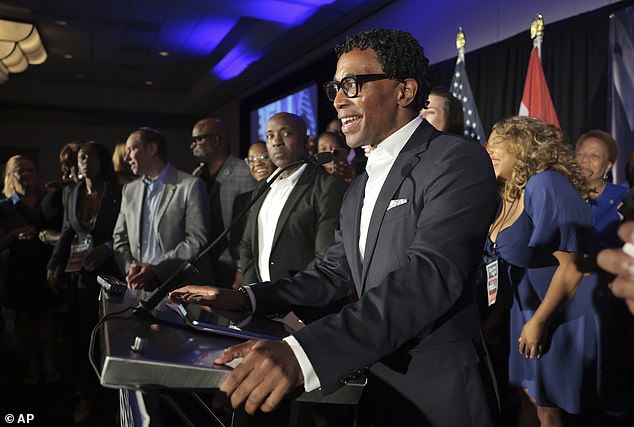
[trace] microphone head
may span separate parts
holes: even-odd
[[[334,156],[332,152],[331,152],[325,151],[327,152],[320,152],[313,155],[309,161],[309,163],[317,165],[322,165],[333,161],[334,160]]]

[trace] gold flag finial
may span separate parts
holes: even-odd
[[[466,41],[464,33],[461,26],[459,26],[459,30],[456,37],[456,47],[460,52],[460,50],[464,50],[466,45]]]
[[[531,39],[535,39],[537,37],[543,37],[544,27],[544,22],[542,14],[538,13],[537,14],[535,18],[532,22],[531,24],[530,31]]]

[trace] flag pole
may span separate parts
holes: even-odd
[[[543,38],[544,28],[544,22],[542,14],[538,13],[531,24],[530,33],[533,42],[533,46],[529,60],[528,68],[522,97],[518,114],[520,116],[529,116],[538,118],[561,129],[561,128],[548,87],[541,62],[541,46]]]
[[[462,29],[462,26],[459,26],[459,28],[458,32],[456,36],[456,47],[458,51],[458,61],[463,63],[464,59],[464,55],[466,44],[466,40],[465,35]]]
[[[537,13],[535,19],[531,22],[530,31],[530,35],[533,42],[533,46],[538,49],[538,55],[541,61],[541,47],[543,39],[544,25],[543,15],[541,13]]]
[[[466,37],[460,25],[456,38],[456,47],[458,51],[455,69],[449,89],[453,96],[460,101],[463,110],[464,124],[464,135],[481,143],[486,145],[486,137],[467,75],[465,64],[465,57]]]

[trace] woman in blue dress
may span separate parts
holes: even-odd
[[[613,166],[618,154],[616,142],[609,133],[599,130],[592,130],[580,136],[576,144],[576,158],[589,190],[589,203],[592,213],[594,234],[598,249],[619,247],[623,245],[617,234],[618,227],[622,219],[617,210],[628,190],[626,187],[607,182],[609,172]]]
[[[510,286],[513,296],[510,318],[511,348],[509,359],[509,380],[512,386],[519,388],[523,399],[522,416],[530,416],[531,402],[542,426],[562,426],[562,411],[575,415],[586,409],[586,396],[591,396],[599,381],[597,363],[600,357],[599,322],[591,299],[596,283],[594,275],[584,277],[575,263],[585,252],[585,234],[591,234],[592,221],[590,211],[582,196],[586,193],[584,179],[577,167],[571,147],[566,144],[555,128],[539,120],[527,117],[512,117],[498,122],[494,127],[487,146],[497,178],[501,184],[501,209],[491,228],[485,251],[485,258],[491,267],[495,263],[500,286]]]

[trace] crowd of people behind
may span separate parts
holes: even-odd
[[[198,275],[186,278],[191,285],[171,295],[186,301],[211,304],[216,292],[209,285],[238,290],[253,302],[253,292],[247,285],[263,282],[276,282],[323,262],[334,239],[346,190],[357,177],[364,175],[366,161],[385,154],[372,145],[348,147],[339,119],[319,137],[309,140],[303,118],[282,111],[268,119],[265,140],[252,143],[244,160],[231,154],[229,132],[223,120],[209,117],[194,123],[190,146],[196,165],[191,174],[177,170],[169,161],[166,140],[160,131],[146,126],[135,130],[113,150],[95,141],[73,141],[60,150],[61,179],[41,190],[35,163],[21,154],[7,160],[0,212],[0,273],[4,336],[15,336],[21,357],[21,379],[27,385],[60,380],[55,353],[59,334],[76,359],[76,404],[73,421],[81,422],[89,416],[99,385],[86,357],[91,331],[98,319],[98,274],[124,278],[130,288],[153,290],[186,260],[193,258],[213,240],[218,242],[198,266]],[[589,415],[602,423],[624,423],[631,419],[632,349],[632,321],[623,302],[609,292],[610,275],[596,266],[597,251],[624,245],[617,232],[628,207],[621,204],[629,189],[608,179],[617,156],[616,142],[608,133],[596,129],[582,134],[573,147],[556,128],[529,117],[510,117],[495,123],[486,147],[498,185],[498,198],[483,249],[482,263],[472,285],[483,322],[483,333],[495,367],[503,419],[525,425],[563,425],[573,415]],[[434,88],[420,113],[435,129],[432,137],[463,132],[461,104],[447,90]],[[336,312],[361,296],[352,287],[339,289],[325,307],[299,307],[298,314],[308,322]],[[264,192],[263,187],[275,171],[323,150],[333,153],[334,160],[321,166],[309,164],[288,168]],[[73,330],[58,329],[58,317],[70,311],[76,316]],[[349,99],[357,96],[337,80],[335,97],[341,88]],[[355,82],[357,92],[372,84]],[[372,220],[359,211],[362,224]],[[229,235],[218,238],[231,223]],[[394,209],[408,199],[396,199]]]

